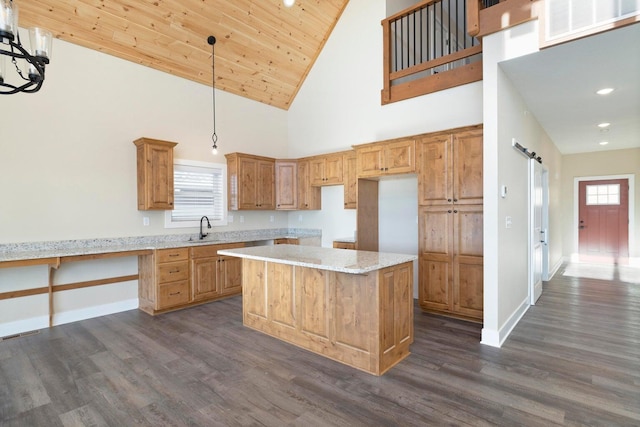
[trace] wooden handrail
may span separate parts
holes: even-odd
[[[482,53],[481,42],[472,35],[478,33],[480,27],[478,14],[481,7],[481,0],[465,0],[464,7],[461,0],[424,0],[381,21],[383,37],[383,87],[381,91],[381,103],[386,104],[476,81],[483,79],[481,61],[476,57]],[[466,26],[471,22],[471,27]]]

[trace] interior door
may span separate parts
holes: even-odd
[[[628,192],[628,179],[613,179],[609,180],[579,181],[579,191],[578,236],[580,260],[596,262],[625,262],[628,256],[628,225],[629,221]]]
[[[530,163],[530,212],[531,218],[530,225],[530,276],[531,288],[530,292],[531,300],[531,304],[534,305],[542,292],[543,260],[543,246],[546,242],[546,237],[547,231],[543,229],[543,184],[542,180],[543,168],[541,164],[531,158]]]

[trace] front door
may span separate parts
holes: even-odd
[[[579,186],[579,203],[578,228],[579,252],[581,261],[602,262],[625,262],[628,255],[628,226],[629,222],[628,193],[629,185],[627,179],[612,179],[610,180],[580,181]]]

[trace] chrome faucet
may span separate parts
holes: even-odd
[[[211,225],[207,216],[203,216],[200,221],[200,227],[199,240],[203,240],[208,234],[209,233],[203,233],[203,220],[206,219],[207,223],[207,228],[211,229]]]

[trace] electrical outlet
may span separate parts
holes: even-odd
[[[227,218],[227,222],[229,223],[233,223],[234,219],[233,215],[228,215]]]
[[[149,226],[150,222],[149,217],[143,217],[143,226]]]
[[[270,217],[270,222],[274,222],[274,217],[272,214]]]
[[[303,221],[303,216],[300,214],[298,217],[298,221],[301,222]]]
[[[240,223],[244,223],[244,216],[242,215],[240,215]]]
[[[510,216],[506,216],[505,219],[505,228],[507,228],[508,229],[512,227],[512,217]]]

